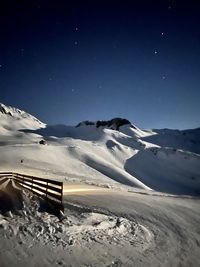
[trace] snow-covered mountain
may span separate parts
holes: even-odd
[[[36,129],[40,128],[45,127],[45,124],[40,121],[35,117],[26,112],[16,108],[9,106],[3,105],[5,104],[0,103],[0,121],[1,119],[0,127],[4,128],[5,132],[7,129],[8,131],[10,130],[12,131],[22,129]]]
[[[18,109],[6,106],[1,103],[0,116],[0,170],[14,170],[51,176],[52,174],[68,181],[77,181],[118,187],[127,185],[139,189],[160,191],[169,193],[186,194],[200,194],[200,129],[181,131],[164,129],[162,130],[141,130],[126,119],[117,118],[107,121],[98,121],[94,122],[86,121],[79,123],[76,127],[61,125],[46,125],[31,115]],[[42,138],[46,140],[46,145],[40,145],[39,142]]]

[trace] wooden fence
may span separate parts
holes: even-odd
[[[63,205],[63,182],[43,178],[39,178],[39,177],[22,174],[11,172],[0,172],[0,178],[6,178],[14,180],[16,184],[24,188],[29,190],[38,195],[46,199],[54,204],[58,205],[60,210],[64,210]]]

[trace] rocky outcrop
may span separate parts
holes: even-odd
[[[126,119],[122,118],[114,118],[110,120],[105,121],[107,120],[99,120],[95,122],[87,121],[80,122],[76,127],[86,126],[90,125],[91,126],[93,125],[97,127],[95,128],[103,127],[115,130],[119,130],[120,127],[124,125],[130,125],[131,127],[135,127],[133,126],[132,126],[130,121]]]
[[[114,130],[119,130],[120,127],[124,125],[129,125],[127,124],[131,125],[130,121],[126,120],[128,119],[118,118],[113,118],[113,119],[106,121],[102,121],[100,120],[96,122],[96,127],[98,128],[102,126],[102,127],[106,127]]]

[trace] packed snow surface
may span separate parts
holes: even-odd
[[[169,196],[160,194],[154,195],[140,192],[136,193],[120,192],[108,190],[102,194],[90,194],[66,195],[64,199],[65,212],[63,217],[58,216],[49,202],[40,198],[25,190],[20,190],[12,181],[2,180],[0,194],[0,252],[1,266],[55,266],[60,265],[68,267],[85,266],[106,266],[125,266],[129,267],[136,266],[198,266],[199,262],[200,235],[199,228],[200,212],[199,199],[182,197]]]

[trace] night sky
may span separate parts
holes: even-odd
[[[18,1],[12,0],[0,5],[0,102],[20,108],[27,111],[36,116],[41,120],[50,124],[60,123],[74,125],[83,120],[110,119],[114,117],[125,117],[141,128],[194,128],[200,126],[200,7],[200,1],[187,0],[173,1],[166,0],[110,1],[60,0],[50,1]]]

